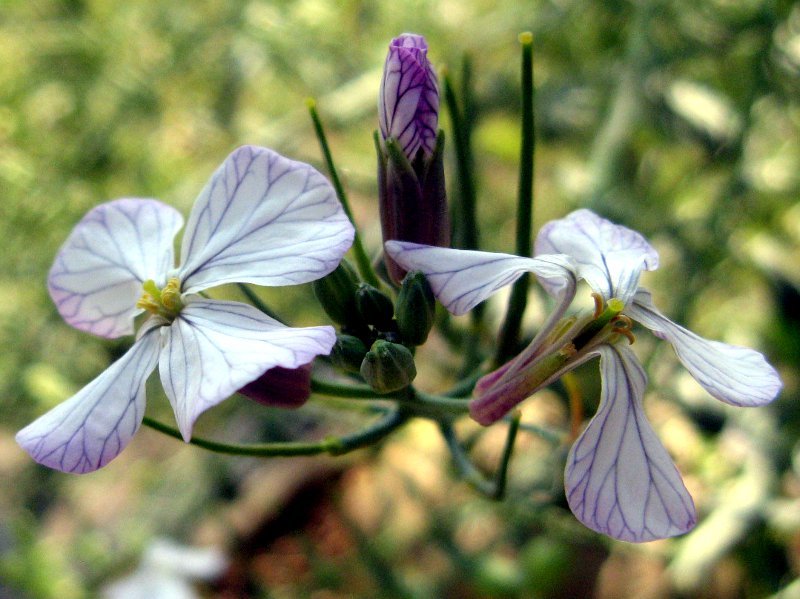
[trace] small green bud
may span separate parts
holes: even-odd
[[[367,383],[379,393],[389,393],[403,388],[409,385],[417,375],[413,357],[410,351],[402,345],[382,340],[377,340],[365,356],[360,368],[361,374]]]
[[[358,280],[353,269],[346,260],[342,260],[335,270],[324,277],[313,282],[312,289],[318,301],[328,316],[337,324],[345,325],[357,320],[356,303],[356,292]]]
[[[361,364],[367,351],[366,345],[357,337],[345,334],[339,334],[337,338],[330,355],[331,360],[335,366],[346,371],[356,373],[360,372]]]
[[[363,283],[358,286],[356,293],[356,303],[359,313],[366,323],[373,326],[380,331],[389,331],[395,328],[393,317],[394,307],[390,298],[374,287],[367,284]]]
[[[435,311],[435,298],[428,282],[422,272],[415,271],[407,274],[403,281],[398,295],[396,317],[398,329],[404,342],[417,346],[424,343],[434,323]]]

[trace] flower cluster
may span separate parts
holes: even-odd
[[[51,296],[63,320],[77,329],[108,339],[135,334],[135,342],[125,354],[79,392],[20,431],[16,440],[37,462],[65,472],[86,473],[106,465],[124,449],[144,420],[146,381],[157,365],[163,389],[174,410],[180,437],[189,442],[198,416],[237,391],[262,404],[291,408],[301,406],[313,392],[382,402],[374,408],[386,417],[349,436],[300,445],[296,454],[342,453],[380,440],[415,415],[436,421],[458,463],[471,463],[453,433],[452,419],[467,414],[486,427],[507,416],[514,407],[587,361],[598,358],[602,381],[599,408],[569,449],[564,476],[566,499],[574,515],[589,528],[619,540],[641,542],[674,536],[692,529],[697,519],[693,502],[675,465],[646,418],[643,403],[648,376],[631,348],[636,322],[671,344],[686,369],[711,396],[732,406],[759,407],[775,399],[783,385],[775,369],[756,351],[702,338],[665,317],[639,282],[643,272],[658,268],[659,255],[641,234],[582,209],[544,225],[536,238],[534,257],[451,249],[443,160],[444,136],[438,128],[439,86],[422,36],[404,33],[390,43],[378,100],[377,162],[378,202],[384,242],[382,282],[366,254],[348,217],[345,195],[313,168],[264,148],[245,146],[234,151],[217,170],[194,204],[181,240],[179,265],[175,265],[173,238],[184,225],[179,212],[154,199],[118,199],[95,207],[78,223],[58,253],[47,280]],[[449,393],[437,397],[414,388],[416,347],[425,344],[436,320],[436,299],[452,314],[462,315],[527,273],[534,274],[555,305],[528,346],[496,370],[469,374]],[[264,306],[208,298],[206,290],[229,283],[281,286],[312,282],[315,297],[334,325],[294,328],[273,319]],[[316,379],[312,361],[323,354],[340,373],[337,379]],[[591,312],[575,307],[580,287],[589,286],[595,305]],[[504,477],[517,428],[511,426],[505,464],[498,470]],[[342,258],[353,243],[359,272]],[[530,230],[517,252],[530,253]]]

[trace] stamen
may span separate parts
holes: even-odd
[[[594,301],[595,307],[593,319],[598,319],[605,309],[603,297],[598,293],[592,291],[591,295]]]
[[[178,315],[183,307],[181,299],[180,282],[179,278],[171,278],[163,289],[159,289],[153,280],[147,280],[142,284],[144,292],[140,299],[136,302],[136,307],[143,310],[171,321]]]
[[[632,331],[633,326],[633,322],[628,316],[621,314],[614,317],[611,321],[614,333],[626,337],[631,345],[635,342],[635,337]]]
[[[169,279],[167,284],[161,293],[161,302],[166,309],[172,312],[180,311],[182,307],[180,288],[180,280],[174,277]]]

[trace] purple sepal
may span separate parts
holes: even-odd
[[[267,371],[259,378],[241,388],[238,392],[252,400],[265,406],[292,409],[301,407],[311,395],[311,363],[295,368],[275,367]]]

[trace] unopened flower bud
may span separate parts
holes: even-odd
[[[302,406],[311,395],[311,363],[295,368],[273,367],[265,372],[262,376],[239,389],[239,393],[258,403],[271,407],[288,408],[292,409]]]
[[[361,283],[356,291],[356,304],[359,312],[365,323],[374,327],[380,331],[388,331],[393,330],[396,326],[393,321],[393,317],[394,307],[390,298],[374,287],[370,285]]]
[[[378,107],[380,131],[383,139],[393,138],[399,143],[403,153],[412,162],[420,150],[427,156],[433,155],[438,127],[439,95],[437,77],[427,58],[427,44],[423,36],[412,34],[402,34],[390,43],[379,92]]]
[[[389,393],[403,388],[409,385],[416,376],[416,369],[413,356],[405,346],[378,339],[365,356],[360,369],[361,375],[372,388],[379,393]]]
[[[405,343],[417,346],[424,343],[434,323],[435,311],[435,297],[428,282],[423,273],[416,271],[407,274],[402,283],[398,296],[396,313],[395,317],[400,335]]]
[[[312,288],[316,298],[328,316],[336,323],[342,325],[347,325],[357,320],[356,303],[356,291],[358,284],[358,279],[353,269],[346,260],[342,260],[335,270],[324,277],[313,282]]]
[[[367,351],[366,345],[357,337],[350,335],[342,334],[337,336],[337,339],[330,354],[330,358],[334,365],[346,371],[356,373],[360,372],[361,364]]]
[[[422,36],[405,33],[391,42],[386,62],[379,97],[379,113],[380,133],[377,139],[379,202],[383,239],[408,241],[430,245],[449,246],[450,229],[445,186],[443,160],[444,135],[438,128],[438,85],[436,76],[427,58],[427,44]],[[397,284],[406,272],[388,256],[384,256],[389,276]]]

